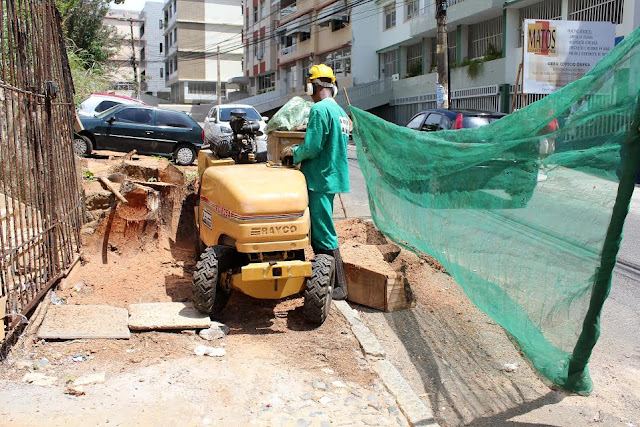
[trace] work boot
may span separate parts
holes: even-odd
[[[332,298],[334,300],[343,300],[347,298],[348,291],[347,293],[346,277],[344,271],[344,266],[339,249],[329,250],[314,248],[314,254],[323,254],[332,256],[334,259],[334,275],[333,279],[334,286]]]
[[[344,268],[343,260],[342,260],[339,248],[331,251],[335,261],[335,269],[333,297],[334,300],[346,300],[348,293],[346,279]]]

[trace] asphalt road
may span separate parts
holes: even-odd
[[[584,411],[597,411],[590,408],[604,407],[608,409],[613,406],[616,414],[627,413],[630,417],[624,421],[638,423],[640,414],[640,405],[637,398],[640,385],[640,185],[635,192],[625,226],[624,234],[613,278],[611,293],[604,307],[601,323],[601,337],[594,350],[590,364],[590,369],[595,388],[588,401],[582,400],[588,398],[559,398],[559,402],[543,402],[539,404],[524,404],[513,413],[516,424],[548,424],[551,418],[555,420],[551,425],[572,425],[592,416]],[[349,217],[370,218],[365,183],[355,155],[355,147],[349,146],[349,163],[351,178],[351,193],[342,195]],[[343,212],[337,200],[334,211],[334,218],[343,218]],[[419,311],[414,309],[414,315],[419,315]],[[617,415],[618,421],[622,421],[622,416]]]

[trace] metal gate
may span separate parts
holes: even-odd
[[[0,230],[0,315],[4,323],[0,333],[0,339],[4,339],[5,329],[11,334],[52,285],[78,260],[83,210],[78,174],[72,148],[74,109],[72,94],[73,86],[59,16],[52,0],[0,0]]]

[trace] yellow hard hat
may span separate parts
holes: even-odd
[[[335,83],[336,79],[332,69],[328,66],[324,64],[314,65],[310,68],[308,76],[308,81],[309,83],[316,79],[323,78],[330,78],[332,83]]]

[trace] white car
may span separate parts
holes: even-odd
[[[210,141],[219,136],[229,136],[233,133],[229,125],[231,111],[238,109],[245,110],[247,120],[260,123],[260,130],[264,134],[256,138],[257,146],[257,150],[256,157],[258,161],[266,161],[267,151],[267,137],[264,133],[266,125],[267,117],[262,117],[254,107],[244,104],[225,104],[221,106],[219,112],[217,106],[212,107],[204,121],[204,129],[205,141]]]
[[[144,102],[137,99],[121,95],[100,93],[93,93],[81,103],[77,111],[79,116],[91,117],[112,107],[123,104],[128,105],[147,105]]]

